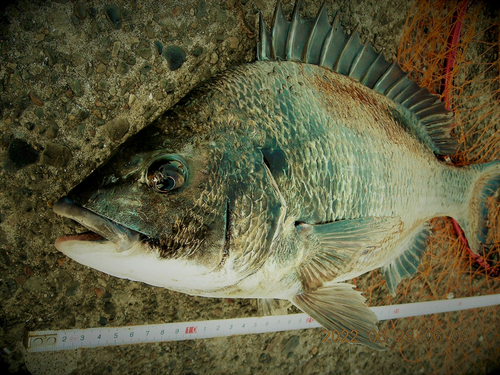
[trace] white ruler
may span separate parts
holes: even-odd
[[[199,339],[246,334],[252,334],[321,327],[316,321],[305,314],[293,314],[289,315],[241,318],[234,319],[173,323],[107,328],[96,328],[50,331],[39,331],[27,332],[24,339],[24,344],[29,352],[55,351],[118,345]],[[498,305],[500,304],[500,294],[492,295],[436,301],[376,307],[371,308],[379,320],[386,320],[484,307]]]

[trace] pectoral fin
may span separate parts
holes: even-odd
[[[299,268],[299,272],[305,288],[315,289],[324,283],[333,280],[341,267],[359,257],[381,248],[384,244],[402,231],[403,225],[399,217],[365,217],[356,219],[336,221],[331,223],[315,225],[301,224],[296,226],[297,231],[303,238],[306,243],[307,253]]]
[[[313,291],[300,294],[293,297],[292,301],[296,306],[316,320],[326,328],[331,331],[337,331],[345,341],[362,344],[366,345],[373,349],[380,350],[387,350],[376,340],[378,336],[377,319],[376,315],[364,304],[365,299],[360,292],[353,290],[354,286],[346,283],[337,283],[327,286],[321,287]]]

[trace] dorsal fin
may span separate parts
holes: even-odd
[[[445,155],[453,154],[458,147],[458,140],[450,134],[454,122],[453,114],[446,109],[445,105],[439,98],[409,79],[396,62],[391,64],[379,53],[375,52],[369,43],[361,44],[357,28],[348,36],[343,30],[337,13],[331,26],[328,21],[326,3],[322,6],[315,20],[305,20],[300,17],[299,10],[301,0],[296,1],[291,22],[286,21],[280,0],[278,0],[273,19],[273,27],[269,33],[261,13],[260,20],[259,40],[257,44],[257,60],[278,60],[299,61],[328,68],[336,72],[350,77],[393,100],[414,114],[419,121],[418,125],[421,129],[415,129],[418,134],[427,133],[428,137],[421,138],[436,154]]]

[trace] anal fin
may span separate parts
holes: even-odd
[[[389,263],[385,265],[380,269],[385,279],[391,295],[396,296],[396,289],[399,283],[405,278],[413,276],[417,269],[421,259],[426,251],[428,240],[430,236],[430,226],[426,223],[418,228],[410,235],[406,238],[401,248],[400,255]]]
[[[259,309],[264,316],[280,315],[286,315],[287,313],[288,307],[290,307],[290,302],[287,300],[283,300],[269,298],[269,299],[258,299]]]
[[[354,285],[345,283],[338,283],[321,287],[313,291],[300,294],[295,296],[292,301],[296,306],[323,325],[325,328],[331,331],[337,331],[345,341],[367,345],[372,349],[381,350],[387,349],[381,345],[374,338],[378,337],[377,319],[376,315],[364,304],[365,299],[360,292],[353,290]]]

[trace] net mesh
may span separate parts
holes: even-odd
[[[490,23],[483,20],[491,19],[490,9],[479,2],[441,1],[418,0],[407,18],[404,34],[399,46],[398,59],[403,69],[422,86],[439,95],[456,115],[456,126],[453,132],[460,138],[460,150],[448,160],[457,166],[494,160],[500,157],[500,104],[499,20]],[[448,299],[500,293],[500,279],[496,275],[500,253],[500,207],[495,197],[489,200],[489,238],[480,255],[492,266],[489,270],[477,264],[455,232],[450,219],[440,218],[431,221],[434,227],[428,250],[413,278],[401,281],[396,297],[391,297],[379,270],[354,281],[367,298],[369,305],[374,306]],[[494,307],[386,321],[379,325],[380,333],[394,350],[398,350],[407,361],[420,364],[422,373],[451,373],[486,372],[500,366],[500,314],[497,306]],[[453,41],[453,34],[458,32],[459,38]],[[444,69],[448,65],[449,73]]]

